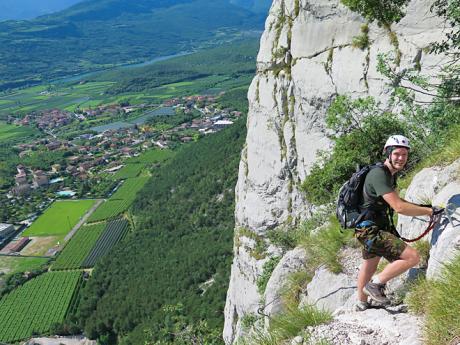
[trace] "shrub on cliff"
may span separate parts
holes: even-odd
[[[323,204],[333,201],[340,187],[356,169],[357,165],[365,165],[379,161],[382,157],[382,148],[389,135],[399,133],[407,135],[408,130],[405,123],[390,113],[379,111],[378,104],[369,98],[352,101],[349,97],[339,96],[328,109],[327,126],[339,134],[331,139],[335,142],[334,149],[321,152],[317,161],[302,186],[309,201],[315,204]]]

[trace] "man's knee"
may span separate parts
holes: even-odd
[[[418,252],[413,248],[409,246],[407,246],[401,256],[402,259],[405,260],[413,267],[419,264],[420,260],[420,256]]]

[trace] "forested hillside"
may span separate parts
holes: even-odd
[[[240,119],[232,127],[183,148],[170,163],[153,172],[153,176],[138,197],[133,208],[134,231],[107,257],[96,266],[91,279],[83,290],[78,311],[71,319],[77,319],[88,337],[101,339],[101,344],[119,338],[121,344],[142,344],[159,340],[166,342],[186,343],[189,336],[206,338],[208,344],[220,344],[224,307],[232,255],[232,242],[234,223],[234,188],[236,183],[240,154],[246,133],[245,119]]]
[[[158,57],[196,49],[215,44],[230,41],[236,37],[240,37],[242,32],[262,29],[265,16],[224,0],[211,1],[197,0],[168,0],[160,1],[146,0],[133,2],[125,0],[96,0],[82,2],[62,12],[27,21],[6,21],[0,23],[0,43],[3,48],[0,52],[0,90],[39,83],[43,81],[79,73],[109,68],[115,65],[146,61]]]
[[[125,93],[151,91],[155,88],[167,84],[185,81],[198,81],[203,78],[212,76],[216,77],[221,76],[225,76],[227,81],[236,85],[241,84],[247,85],[255,72],[256,58],[259,45],[259,38],[254,38],[235,42],[181,57],[177,57],[166,61],[158,62],[152,65],[133,69],[122,69],[103,73],[97,76],[92,77],[91,80],[100,81],[118,81],[106,91],[107,94],[114,95]],[[209,88],[214,86],[210,81]],[[196,92],[202,92],[202,89]]]

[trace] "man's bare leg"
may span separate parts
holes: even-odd
[[[420,261],[420,257],[418,253],[413,247],[407,246],[404,250],[399,259],[387,265],[383,271],[377,276],[382,284],[386,283],[390,280],[398,276],[409,269],[417,265]]]
[[[373,258],[364,260],[360,268],[357,284],[358,294],[358,299],[361,301],[367,301],[367,295],[363,291],[364,286],[368,283],[376,271],[379,262],[382,257],[377,257]]]

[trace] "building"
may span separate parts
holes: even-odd
[[[59,164],[53,164],[51,168],[52,168],[52,172],[55,173],[57,173],[61,171],[61,165]]]
[[[233,124],[233,122],[228,120],[219,120],[214,123],[214,128],[215,128],[219,129],[224,128]]]
[[[15,230],[14,226],[10,224],[0,223],[0,248],[4,246],[9,240],[10,238],[14,236],[15,232]]]
[[[19,252],[31,241],[29,237],[24,237],[12,245],[9,249],[12,252]]]
[[[25,167],[23,165],[19,165],[16,167],[18,174],[24,174],[25,176],[26,172]]]
[[[12,224],[0,223],[0,237],[7,237],[12,234],[15,230],[14,226]]]
[[[17,186],[22,185],[27,183],[27,175],[24,173],[19,173],[15,176],[15,181]]]
[[[34,188],[38,188],[43,186],[47,186],[49,183],[48,177],[46,176],[42,170],[38,170],[33,173],[33,186]]]
[[[31,189],[29,184],[25,183],[25,184],[18,185],[12,188],[12,193],[17,196],[21,196],[30,194]]]
[[[54,141],[56,142],[52,142],[46,145],[47,149],[51,151],[55,150],[61,147],[61,145],[62,145],[60,141]]]

